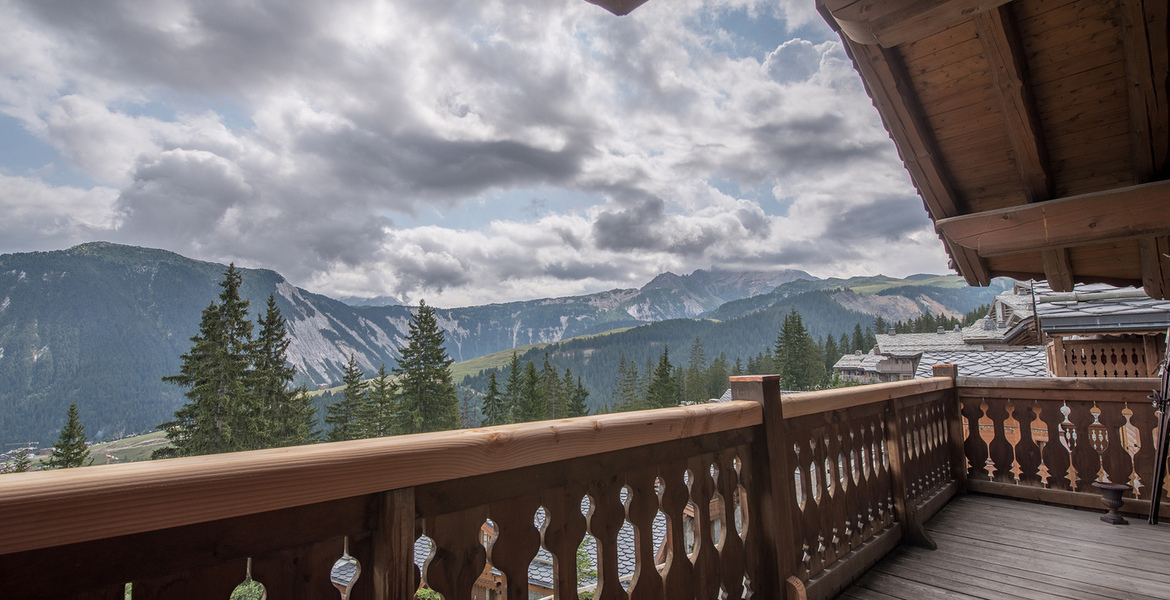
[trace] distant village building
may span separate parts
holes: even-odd
[[[1045,282],[1015,282],[1011,289],[997,295],[987,316],[968,327],[928,334],[876,334],[877,346],[868,354],[845,355],[832,367],[842,380],[868,383],[930,377],[932,364],[956,364],[963,375],[994,377],[1148,377],[1157,375],[1157,366],[1165,351],[1166,331],[1170,324],[1170,301],[1150,299],[1141,289],[1116,287],[1103,284],[1077,284],[1071,293],[1054,293]]]

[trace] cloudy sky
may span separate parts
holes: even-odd
[[[104,240],[172,250],[191,257],[275,269],[303,288],[330,295],[391,296],[449,307],[640,286],[661,271],[688,273],[699,268],[755,269],[800,268],[819,276],[946,272],[946,258],[894,149],[840,44],[807,0],[653,0],[624,18],[579,0],[0,0],[0,253],[60,249],[85,241]]]

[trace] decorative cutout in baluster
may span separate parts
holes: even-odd
[[[1109,445],[1108,430],[1104,425],[1100,423],[1101,409],[1094,403],[1093,407],[1089,411],[1094,421],[1088,426],[1089,440],[1093,450],[1097,453],[1098,469],[1096,474],[1095,481],[1105,482],[1109,482],[1108,474],[1104,466],[1104,455]]]
[[[1070,457],[1069,465],[1066,478],[1070,483],[1070,488],[1075,492],[1078,488],[1078,483],[1080,479],[1073,456],[1078,443],[1078,435],[1074,424],[1069,419],[1072,410],[1065,402],[1060,409],[1060,413],[1064,416],[1064,420],[1060,423],[1061,433],[1061,443],[1068,452]]]
[[[1132,421],[1135,413],[1126,404],[1122,412],[1125,422],[1119,429],[1119,440],[1125,452],[1129,455],[1132,468],[1128,480],[1132,488],[1134,497],[1141,498],[1141,490],[1145,483],[1138,472],[1138,461],[1137,456],[1141,451],[1142,446],[1140,429]]]
[[[1021,470],[1016,451],[1021,439],[1020,428],[1020,423],[1015,417],[1016,406],[1010,399],[1006,407],[1008,417],[1004,422],[1004,434],[1007,441],[1012,446],[1012,462],[1009,470],[1017,484],[1020,480]]]
[[[583,489],[573,486],[545,490],[541,498],[546,513],[541,529],[543,547],[552,555],[554,572],[554,593],[560,598],[576,598],[578,585],[577,576],[577,552],[586,532],[586,520],[581,511]]]
[[[361,567],[359,561],[349,554],[349,537],[345,536],[343,544],[343,554],[333,565],[330,571],[330,582],[339,590],[342,600],[347,600],[361,572]]]
[[[978,421],[979,437],[984,441],[984,446],[988,449],[987,456],[984,466],[984,470],[987,474],[989,480],[994,479],[994,474],[998,469],[992,457],[990,444],[995,438],[994,423],[987,413],[989,409],[988,405],[985,400],[979,407],[982,414]]]
[[[1034,401],[1032,409],[1035,417],[1030,426],[1033,439],[1040,448],[1040,463],[1037,469],[1037,474],[1043,486],[1047,488],[1051,474],[1047,465],[1044,459],[1045,449],[1050,440],[1048,428],[1048,424],[1041,419],[1041,414],[1043,410],[1039,403]]]
[[[540,534],[533,519],[540,506],[540,494],[527,494],[490,505],[489,510],[495,530],[487,549],[488,556],[492,565],[503,574],[505,581],[505,592],[508,598],[526,598],[529,590],[528,572],[530,564],[540,549]]]
[[[246,564],[245,580],[237,586],[231,593],[230,598],[239,598],[251,600],[267,600],[267,591],[264,585],[252,579],[252,558],[248,557]],[[343,600],[347,596],[343,595]]]

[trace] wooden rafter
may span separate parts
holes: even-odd
[[[1027,82],[1027,71],[1018,35],[1008,6],[1001,7],[977,14],[973,20],[988,63],[993,86],[1000,103],[1005,124],[1023,186],[1030,202],[1042,201],[1050,198],[1050,184],[1049,165],[1036,105]]]
[[[936,229],[958,245],[975,250],[983,257],[1092,244],[1123,238],[1162,236],[1170,234],[1170,181],[1163,181],[1014,207],[937,220]]]
[[[1166,0],[1121,0],[1124,35],[1127,79],[1129,95],[1135,182],[1139,183],[1168,177],[1167,161],[1170,150],[1170,102],[1168,98],[1168,49],[1167,18],[1168,8]]]
[[[962,212],[950,182],[950,177],[940,158],[941,154],[932,133],[923,116],[901,60],[895,51],[876,46],[857,43],[846,37],[842,37],[845,48],[863,79],[869,92],[929,213],[935,219],[958,215]],[[985,261],[974,251],[952,243],[944,237],[943,241],[961,273],[970,285],[989,285],[991,276]]]
[[[1056,292],[1072,292],[1074,286],[1072,265],[1067,251],[1064,247],[1042,251],[1041,253],[1045,277],[1051,289]]]
[[[851,40],[860,44],[875,45],[891,48],[904,42],[920,39],[943,30],[968,19],[974,14],[993,9],[1004,4],[1010,0],[817,0],[823,8],[822,15],[827,9],[842,31]]]
[[[1144,288],[1148,296],[1163,299],[1170,295],[1170,239],[1166,236],[1143,238],[1139,240],[1141,267]]]

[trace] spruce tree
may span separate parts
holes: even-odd
[[[89,455],[87,440],[84,430],[84,426],[80,423],[79,414],[76,403],[71,403],[66,416],[66,424],[62,429],[47,464],[48,468],[54,469],[79,467],[85,464],[85,460]],[[88,462],[92,465],[92,459]]]
[[[546,352],[539,378],[540,395],[544,398],[545,410],[544,419],[554,419],[563,418],[567,412],[568,398],[562,387],[562,383],[558,371],[550,364],[548,355]]]
[[[174,419],[159,425],[166,433],[170,446],[153,452],[152,458],[201,455],[227,452],[249,448],[254,442],[249,439],[255,431],[245,420],[256,411],[248,385],[252,354],[252,323],[247,317],[248,302],[240,299],[239,290],[243,276],[232,264],[224,274],[218,304],[212,302],[203,312],[198,333],[192,339],[192,348],[183,355],[179,375],[163,377],[163,381],[186,387],[187,403],[174,413]]]
[[[351,353],[342,378],[345,385],[342,398],[336,402],[328,406],[325,421],[330,427],[327,437],[327,441],[332,442],[359,439],[362,433],[359,418],[365,409],[366,399],[366,385],[362,380],[363,373],[357,362],[355,355]]]
[[[646,404],[650,408],[663,408],[678,405],[677,399],[678,393],[675,384],[673,373],[674,369],[669,360],[669,348],[665,347],[654,370],[648,391]]]
[[[587,399],[589,393],[583,384],[580,376],[577,376],[576,385],[568,409],[567,417],[578,417],[587,416],[589,413],[587,405]],[[566,372],[568,376],[568,369]]]
[[[824,367],[819,348],[804,326],[800,315],[793,309],[785,318],[775,346],[775,362],[781,377],[781,387],[785,390],[808,390],[819,386],[824,378]]]
[[[376,377],[367,383],[366,401],[363,405],[358,416],[359,426],[361,437],[368,438],[388,436],[395,433],[398,420],[397,393],[397,386],[387,373],[384,364],[379,367]]]
[[[523,375],[522,370],[517,353],[513,352],[509,366],[509,370],[504,389],[503,394],[505,406],[509,410],[511,414],[509,422],[522,422],[525,420],[521,418],[520,401]]]
[[[291,387],[297,370],[287,362],[289,344],[286,322],[276,305],[274,294],[268,298],[265,314],[258,319],[259,331],[253,349],[251,390],[253,398],[249,429],[253,431],[253,448],[291,446],[312,443],[316,435],[317,415],[306,389]]]
[[[708,399],[707,395],[706,360],[700,338],[696,337],[691,347],[690,360],[686,372],[684,391],[684,399],[689,402],[702,402]]]
[[[527,361],[521,382],[517,408],[517,422],[529,422],[542,420],[547,411],[547,407],[540,394],[539,385],[539,376],[533,361]]]
[[[433,309],[420,300],[419,308],[409,326],[406,347],[402,349],[397,365],[393,370],[398,379],[399,391],[399,411],[403,419],[399,422],[404,434],[455,429],[459,427],[459,400],[452,379],[450,366],[453,362],[444,348],[444,333],[438,326]]]
[[[32,463],[31,457],[28,451],[27,447],[21,447],[16,453],[13,459],[4,465],[0,467],[0,474],[7,473],[18,473],[27,472],[31,469]]]
[[[489,375],[488,389],[482,401],[481,410],[484,419],[483,424],[486,426],[503,425],[511,421],[511,416],[507,406],[505,398],[501,396],[494,370]]]

